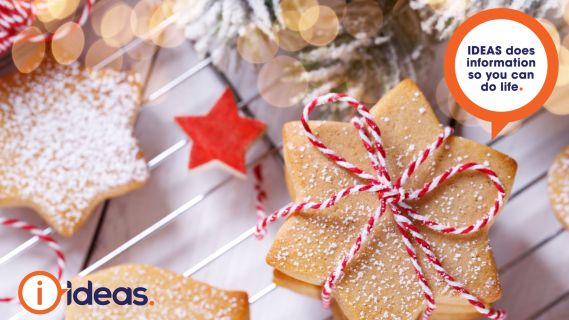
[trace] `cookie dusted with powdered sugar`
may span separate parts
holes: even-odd
[[[143,185],[149,174],[145,161],[132,132],[133,127],[141,101],[141,85],[139,77],[135,73],[110,70],[94,71],[77,65],[61,66],[49,60],[31,74],[16,74],[3,77],[0,82],[0,206],[25,206],[33,208],[61,235],[70,236],[82,225],[98,203],[108,198],[118,196]]]
[[[548,185],[550,201],[554,212],[559,220],[565,227],[569,229],[569,146],[566,146],[556,158],[548,173]]]
[[[91,281],[93,290],[104,287],[112,291],[119,287],[135,289],[140,287],[146,289],[145,294],[148,300],[145,305],[119,305],[112,302],[106,305],[97,304],[81,306],[74,303],[66,307],[65,320],[147,319],[160,320],[192,319],[197,320],[244,320],[249,319],[249,310],[248,297],[245,292],[222,290],[201,282],[196,281],[173,272],[145,265],[130,264],[109,268],[83,278],[78,278],[72,281],[74,288],[88,286],[87,281]],[[127,300],[126,293],[118,293],[117,299],[123,301]]]
[[[431,182],[451,168],[474,162],[492,172],[501,183],[499,188],[482,172],[465,171],[447,180],[418,199],[405,200],[405,206],[409,205],[427,219],[448,226],[452,230],[476,224],[480,227],[471,234],[453,234],[438,232],[414,220],[417,231],[425,240],[409,240],[402,236],[391,206],[386,209],[385,215],[378,219],[367,240],[346,267],[331,294],[338,310],[348,319],[396,319],[415,320],[428,308],[417,265],[423,268],[425,282],[430,285],[429,293],[436,301],[438,307],[431,319],[471,319],[479,316],[472,305],[451,288],[438,272],[443,267],[463,288],[467,288],[484,308],[500,298],[502,291],[488,236],[492,220],[477,224],[490,211],[499,209],[511,191],[517,166],[513,159],[489,147],[460,137],[450,136],[410,175],[403,188],[408,192],[439,183]],[[339,200],[340,196],[329,201],[332,205],[294,213],[283,223],[267,256],[267,263],[287,277],[277,278],[281,285],[306,293],[325,284],[329,276],[354,244],[358,235],[380,205],[382,194],[355,192]],[[388,93],[371,109],[370,115],[381,129],[387,171],[394,181],[401,176],[412,161],[424,155],[423,151],[441,136],[443,129],[426,99],[414,83],[408,80],[401,83]],[[367,181],[342,168],[311,144],[301,122],[292,122],[285,125],[283,131],[283,144],[287,184],[293,203],[319,203],[334,194],[352,186],[366,185]],[[316,137],[329,149],[372,176],[376,173],[357,131],[352,124],[326,121],[310,121],[308,125]],[[427,240],[440,263],[432,263],[421,248]],[[417,261],[409,258],[416,253]]]

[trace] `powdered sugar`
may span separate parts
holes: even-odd
[[[391,213],[387,212],[369,236],[369,241],[349,264],[343,277],[339,281],[332,296],[349,319],[416,319],[424,306],[416,273],[405,252],[405,246],[397,230]],[[284,223],[267,258],[268,263],[292,278],[315,285],[321,285],[337,262],[353,243],[357,234],[379,204],[376,196],[367,194],[355,194],[335,203],[333,207],[316,211],[310,210],[293,215]],[[431,110],[420,111],[427,105],[423,98],[409,98],[406,91],[394,104],[383,105],[372,111],[382,130],[387,156],[387,165],[393,177],[398,177],[405,166],[432,142],[439,126]],[[418,223],[419,230],[431,243],[436,256],[441,260],[446,270],[475,294],[490,302],[495,301],[501,291],[486,234],[482,232],[472,236],[443,236],[430,232]],[[294,201],[305,199],[317,202],[344,187],[358,183],[358,179],[344,170],[334,172],[335,165],[313,147],[300,152],[299,147],[306,145],[301,124],[297,123],[285,127],[287,181]],[[477,174],[465,173],[437,189],[421,200],[413,203],[413,207],[428,218],[453,226],[461,226],[471,224],[488,208],[492,206],[496,191],[485,177]],[[504,156],[485,147],[460,138],[453,138],[442,148],[434,153],[409,181],[409,189],[420,187],[447,168],[467,162],[495,164],[511,189],[511,176],[515,170],[515,164]],[[350,162],[368,172],[373,172],[363,148],[357,139],[357,133],[346,124],[315,122],[309,125],[321,141]],[[442,297],[441,310],[453,312],[455,306],[461,306],[456,294],[436,273],[423,254],[419,252],[419,258],[435,296]],[[410,125],[423,119],[423,126]]]
[[[569,145],[559,155],[550,169],[549,174],[549,193],[553,209],[561,221],[565,226],[569,227]]]
[[[18,74],[4,80],[0,85],[3,97],[0,101],[0,119],[2,133],[0,139],[0,185],[4,191],[0,196],[3,203],[26,204],[32,206],[42,214],[56,230],[63,234],[69,235],[92,209],[96,203],[106,197],[125,192],[129,184],[144,182],[148,176],[148,170],[132,133],[132,127],[140,101],[140,85],[136,75],[108,70],[96,72],[83,69],[76,65],[62,67],[49,62],[31,75]]]
[[[92,280],[94,289],[104,286],[112,290],[118,287],[142,287],[147,289],[146,294],[153,305],[148,304],[144,306],[130,305],[101,305],[81,306],[74,304],[68,307],[66,314],[66,319],[141,319],[162,319],[166,320],[181,319],[201,319],[205,320],[222,319],[241,319],[240,315],[247,314],[248,305],[245,293],[226,291],[212,287],[204,283],[198,282],[173,272],[145,265],[121,265],[94,274],[83,279],[72,281],[76,288],[79,284],[84,286],[87,280]]]

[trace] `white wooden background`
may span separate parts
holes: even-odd
[[[103,267],[124,263],[147,263],[182,273],[254,225],[255,221],[252,179],[240,180],[217,168],[189,172],[186,168],[189,150],[187,145],[153,168],[151,178],[145,187],[109,202],[104,214],[102,205],[80,231],[71,238],[56,237],[64,248],[67,258],[66,278],[70,278],[158,221],[191,199],[202,195],[206,196],[173,221],[107,263]],[[512,198],[492,229],[491,240],[500,270],[505,294],[497,306],[509,309],[511,319],[527,319],[554,320],[569,319],[569,233],[562,231],[548,204],[545,174],[555,156],[563,146],[569,144],[569,118],[540,112],[512,134],[495,142],[492,146],[518,160],[519,168]],[[173,121],[173,116],[206,113],[226,86],[225,80],[213,68],[208,66],[154,102],[146,104],[140,114],[135,133],[148,161],[186,136]],[[253,295],[271,283],[271,270],[263,261],[275,231],[274,227],[269,237],[263,242],[250,238],[195,274],[195,278],[223,288],[244,290]],[[252,305],[252,319],[326,319],[330,314],[318,302],[294,294],[284,289],[277,289]],[[156,49],[154,57],[136,67],[147,76],[146,97],[201,61],[187,42],[175,49]],[[55,270],[53,255],[41,243],[0,266],[0,296],[15,293],[19,279],[28,272],[39,269]],[[269,198],[268,208],[278,208],[289,201],[283,180],[283,168],[279,153],[266,153],[273,148],[266,140],[259,140],[248,153],[248,161],[252,162],[260,157],[265,168]],[[268,138],[277,146],[281,142],[280,132],[282,123],[299,118],[300,108],[279,109],[272,107],[257,97],[248,106],[255,116],[268,124]],[[228,67],[226,75],[244,101],[258,96],[254,66],[243,63],[239,69]],[[1,228],[0,258],[28,238],[28,234]],[[29,209],[1,209],[0,216],[19,218],[42,226],[46,225]],[[419,84],[434,102],[434,87],[442,75],[439,53],[432,73],[436,79]],[[483,143],[489,142],[489,134],[479,128],[459,127],[458,133]],[[0,305],[0,318],[7,319],[21,309],[16,305]],[[61,319],[61,307],[58,312],[46,318]],[[98,223],[101,229],[96,233]]]

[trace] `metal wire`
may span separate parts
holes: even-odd
[[[105,256],[81,272],[80,271],[79,276],[84,276],[90,273],[114,258],[151,234],[169,223],[184,212],[188,210],[204,199],[226,183],[231,178],[227,178],[204,194],[198,195],[162,219]],[[249,238],[254,234],[254,228],[250,228],[187,270],[182,274],[186,277],[191,276]],[[562,228],[530,250],[503,267],[500,271],[503,272],[515,265],[535,251],[564,232]],[[149,162],[149,166],[154,167],[169,156],[177,151],[187,144],[188,140],[181,140],[170,147],[158,155]],[[250,298],[249,302],[252,304],[264,297],[268,295],[276,289],[275,283],[269,285]],[[536,183],[545,178],[546,173],[543,173],[519,189],[511,195],[510,199],[514,199]],[[258,96],[257,95],[240,104],[241,108],[245,106]],[[566,299],[565,295],[554,301]],[[493,141],[486,144],[491,145],[497,143]],[[279,148],[272,148],[270,152],[274,151]],[[527,120],[532,121],[529,117]]]
[[[232,178],[228,177],[204,193],[194,197],[175,210],[168,214],[160,220],[118,247],[80,272],[78,276],[83,277],[89,274],[147,237],[156,231],[162,228],[193,207],[227,183]],[[176,87],[211,64],[211,60],[206,58],[186,71],[151,94],[144,102],[154,101],[164,94]],[[189,139],[182,139],[148,161],[147,165],[151,170],[155,168],[166,159],[181,149],[189,143]],[[38,242],[39,238],[33,237],[0,259],[0,265],[10,260]],[[271,284],[253,296],[250,303],[254,303],[274,290],[276,286]],[[259,92],[248,99],[239,103],[238,106],[241,109],[246,108],[248,104],[260,97]],[[267,153],[260,157],[261,159],[282,148],[273,146]],[[10,319],[17,319],[26,314],[25,310],[20,312]],[[44,233],[49,234],[54,231],[50,228],[45,228]],[[189,273],[185,271],[184,276],[188,276],[202,268],[198,268],[194,271]],[[229,243],[228,251],[239,243]],[[205,266],[217,258],[213,258],[210,262],[204,261],[202,266]],[[220,251],[219,256],[223,255]]]
[[[200,202],[230,180],[229,177],[204,194],[198,195],[159,221],[117,248],[81,272],[80,271],[79,276],[84,276],[97,269],[123,252],[134,245],[169,223],[183,213]],[[254,228],[250,228],[237,237],[218,249],[201,261],[187,270],[182,274],[186,277],[191,276],[243,242],[254,234]],[[171,146],[149,161],[149,167],[154,168],[164,160],[187,144],[188,140],[184,139]],[[538,182],[547,175],[543,173],[515,192],[511,195],[510,199],[514,199],[530,187]],[[276,285],[272,284],[250,298],[251,304],[269,294],[276,288]],[[561,229],[553,235],[547,238],[536,247],[529,250],[530,253],[536,250],[562,233]],[[500,271],[505,271],[518,263],[529,255],[526,251],[521,257],[515,259]],[[242,108],[258,97],[258,94],[239,104],[239,107]],[[497,141],[491,141],[486,144],[493,145]],[[532,120],[529,117],[526,122]],[[275,151],[274,148],[269,151]]]
[[[168,214],[160,220],[118,247],[79,273],[81,277],[86,276],[150,235],[168,224],[206,198],[232,179],[228,177],[204,193],[194,197],[175,210]],[[190,68],[155,91],[147,96],[143,103],[148,103],[154,101],[176,87],[202,70],[211,65],[211,58],[206,58]],[[185,277],[191,276],[249,238],[254,234],[254,227],[247,230],[231,241],[223,246],[183,273]],[[174,14],[148,33],[119,49],[96,65],[95,69],[102,68],[119,57],[126,52],[137,47],[147,39],[157,34],[175,22],[178,15]],[[148,161],[148,166],[151,170],[155,168],[163,161],[181,149],[190,142],[186,139],[182,139]],[[501,272],[506,271],[565,231],[560,229],[525,252],[519,257],[502,267]],[[38,237],[32,237],[7,254],[0,258],[0,265],[4,264],[38,242]],[[272,283],[251,297],[248,303],[253,304],[274,291],[277,286]],[[568,291],[527,319],[534,319],[569,296]],[[511,195],[512,200],[524,191],[545,177],[545,172]],[[541,110],[521,122],[520,128],[545,111]],[[258,98],[259,93],[246,101],[239,103],[239,107],[243,109],[252,101]],[[273,147],[267,152],[254,162],[259,161],[281,147]],[[18,319],[27,313],[24,311],[17,314],[9,319]],[[506,137],[501,136],[495,140],[486,144],[491,146]],[[49,234],[54,231],[50,228],[45,228],[44,233]]]
[[[277,287],[277,285],[273,283],[272,283],[268,285],[268,286],[261,290],[257,293],[250,297],[249,302],[250,306],[251,305],[257,302],[261,299],[269,294],[274,291]]]
[[[223,255],[247,239],[254,235],[255,231],[255,227],[253,227],[242,233],[237,237],[218,249],[201,261],[184,272],[183,275],[187,277],[194,274]]]
[[[120,48],[104,59],[97,63],[93,68],[97,70],[106,66],[110,63],[116,59],[120,57],[125,53],[137,47],[143,43],[147,40],[161,32],[166,28],[174,23],[178,17],[178,13],[174,13],[156,26],[145,33],[140,37],[137,38],[126,45]]]
[[[173,14],[155,27],[144,34],[139,38],[135,39],[125,46],[120,48],[116,51],[95,65],[93,69],[99,69],[104,67],[125,53],[137,47],[143,43],[148,39],[156,35],[175,22],[177,18],[177,14]],[[187,71],[162,87],[152,93],[145,99],[144,103],[152,102],[187,79],[201,71],[211,63],[210,59],[206,58],[187,70]],[[32,237],[0,258],[0,266],[16,257],[29,248],[35,245],[39,241],[39,237]],[[183,145],[179,146],[175,145],[169,148],[172,153],[166,153],[167,150],[149,161],[148,165],[151,170],[167,157],[187,144],[187,140]],[[43,230],[44,235],[50,235],[54,230],[49,227]]]
[[[196,205],[222,187],[233,178],[229,176],[205,192],[194,197],[152,225],[124,243],[77,274],[79,277],[83,277],[96,270],[123,252],[143,240],[156,231],[167,225],[181,215]],[[263,160],[275,152],[275,148],[270,148],[269,150],[249,164],[248,168]],[[10,320],[16,320],[27,314],[27,310],[22,310],[10,318]]]
[[[229,176],[205,192],[196,196],[165,216],[160,220],[132,238],[94,263],[79,273],[78,275],[82,277],[90,273],[114,258],[129,248],[136,244],[150,235],[154,232],[160,229],[196,205],[230,181],[233,177]],[[253,161],[253,163],[248,165],[248,168],[263,160],[267,157],[273,154],[274,150],[272,148]]]
[[[224,185],[230,179],[229,177],[204,194],[196,196],[174,211],[136,236],[120,246],[81,272],[79,275],[83,276],[98,268],[132,246],[169,223],[177,217],[191,208],[200,202],[217,189]],[[153,101],[179,85],[211,64],[211,60],[207,58],[190,68],[183,73],[154,92],[144,101],[148,102]],[[163,161],[176,152],[180,150],[189,143],[189,139],[182,139],[171,146],[150,160],[147,164],[150,170],[154,169]],[[40,239],[37,237],[32,237],[1,258],[0,259],[0,265],[9,261],[37,243]],[[241,110],[260,96],[259,92],[245,101],[239,102],[238,106]],[[50,228],[46,228],[43,233],[50,234],[54,230]],[[16,319],[24,314],[20,313],[15,315]],[[268,153],[272,153],[274,146]],[[134,44],[129,50],[136,47]],[[107,60],[108,63],[113,60]]]
[[[170,213],[162,219],[120,246],[78,274],[82,277],[97,269],[142,240],[163,227],[194,206],[228,182],[231,178],[227,178],[217,185],[203,194],[198,195],[187,202],[177,209]],[[184,272],[183,275],[188,278],[243,242],[254,234],[254,227],[247,230]],[[156,156],[148,162],[149,167],[153,169],[168,157],[188,144],[188,139],[182,139]],[[553,235],[548,237],[536,246],[512,261],[500,270],[502,272],[512,267],[541,247],[562,233],[563,230],[559,230]],[[251,297],[250,302],[252,304],[274,291],[277,286],[273,283],[268,286]],[[544,178],[547,174],[543,173],[533,180],[512,194],[510,198],[514,199],[530,187]],[[250,102],[258,98],[258,94],[239,104],[240,109],[247,106]],[[11,252],[0,260],[1,264],[17,254]],[[21,251],[25,250],[26,244],[30,242],[38,242],[32,238],[17,248],[24,247]],[[174,85],[167,84],[169,91],[181,83]],[[535,114],[526,120],[523,124],[538,116]],[[498,142],[495,140],[487,143],[490,146]],[[159,94],[156,98],[168,91],[168,89]],[[195,70],[195,66],[189,70]],[[273,147],[270,152],[275,151]],[[174,81],[178,82],[177,77]],[[184,78],[185,80],[192,76]]]
[[[255,227],[253,227],[243,232],[235,238],[224,245],[193,266],[188,269],[184,272],[184,276],[190,276],[194,274],[222,256],[226,253],[254,235]],[[545,177],[546,174],[542,174],[537,178],[531,181],[516,192],[511,195],[510,199],[513,199],[520,195],[521,193]],[[490,141],[485,144],[490,146],[496,143],[495,141]]]
[[[29,248],[36,244],[39,240],[38,236],[34,236],[23,243],[2,257],[0,259],[0,266],[12,259],[16,257]],[[47,235],[53,232],[52,228],[49,227],[43,230],[43,235]]]
[[[194,274],[219,258],[254,235],[255,227],[253,227],[245,231],[232,240],[227,243],[184,272],[184,276],[188,277]],[[546,177],[546,171],[510,195],[510,199],[514,199],[520,195],[526,190]],[[256,301],[257,295],[263,294],[259,297],[263,297],[271,293],[276,287],[276,285],[272,284],[251,298],[250,301]],[[504,271],[520,262],[524,257],[523,255],[515,259],[500,271]],[[541,246],[552,240],[565,230],[561,229],[553,235],[548,237],[546,241],[542,241]],[[526,124],[533,119],[537,118],[537,113],[522,121],[522,125]],[[494,140],[486,143],[490,147],[498,142]],[[539,248],[535,248],[534,250],[528,250],[533,252]]]
[[[204,69],[212,63],[211,57],[210,59],[209,57],[204,59],[195,65],[160,88],[149,95],[148,96],[143,103],[147,103],[152,102],[179,85],[196,74],[200,71]]]
[[[145,99],[146,102],[150,102],[158,98],[170,90],[176,87],[184,81],[196,74],[210,64],[210,60],[206,58],[195,65],[191,67],[179,76],[158,89],[151,94],[152,98]],[[147,164],[150,170],[154,169],[163,161],[181,149],[189,143],[189,139],[182,139],[175,143],[147,162]],[[39,239],[38,237],[32,237],[0,258],[0,266],[21,254],[26,250],[38,243]],[[245,102],[239,104],[238,106],[242,108],[261,96],[257,94],[250,98]],[[48,235],[53,233],[53,229],[49,227],[43,230],[44,234]],[[164,89],[168,87],[168,91]]]

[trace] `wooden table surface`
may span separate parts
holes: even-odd
[[[103,267],[124,263],[146,263],[182,273],[253,226],[255,221],[252,179],[237,179],[216,167],[189,172],[186,167],[190,147],[186,145],[153,168],[150,179],[145,187],[100,206],[83,228],[71,238],[56,237],[63,247],[68,260],[65,278],[70,278],[192,199],[196,200],[193,206],[166,225],[108,262]],[[543,111],[527,121],[516,131],[494,143],[493,147],[515,158],[519,165],[513,196],[491,231],[491,241],[501,273],[504,295],[497,306],[509,309],[512,320],[526,319],[538,312],[537,320],[569,319],[569,297],[549,306],[569,290],[569,233],[562,231],[548,204],[545,174],[555,156],[569,141],[569,118],[555,115]],[[154,102],[146,104],[140,113],[135,132],[147,160],[151,159],[186,136],[173,122],[173,116],[206,113],[227,84],[219,72],[208,66]],[[273,228],[267,240],[260,242],[251,237],[195,274],[195,278],[223,288],[244,290],[253,295],[271,283],[271,270],[263,260],[276,228]],[[257,97],[248,106],[255,116],[267,123],[269,140],[258,140],[248,153],[249,163],[261,158],[267,175],[269,199],[268,208],[277,208],[290,201],[283,181],[282,161],[278,152],[267,152],[281,141],[280,131],[283,123],[299,117],[300,107],[279,110]],[[252,306],[252,319],[326,319],[330,313],[322,308],[318,302],[278,288]],[[156,50],[155,57],[137,65],[141,72],[148,75],[145,93],[147,97],[173,79],[200,62],[188,42],[176,48]],[[25,274],[35,269],[56,270],[51,252],[39,244],[1,266],[0,291],[3,295],[15,292],[19,280]],[[228,67],[224,73],[245,101],[257,96],[256,74],[254,66],[242,62],[241,68]],[[26,234],[1,228],[0,257],[29,238]],[[43,226],[47,226],[29,209],[2,209],[2,216],[19,218]],[[457,126],[459,134],[483,143],[489,143],[489,134],[481,128]],[[440,60],[431,74],[438,80],[419,83],[434,102],[432,83],[437,83],[441,75]],[[19,310],[18,305],[0,305],[0,318],[6,319]],[[61,319],[62,307],[56,313],[39,319]]]

